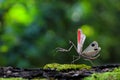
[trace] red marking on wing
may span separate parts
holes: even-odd
[[[81,29],[78,29],[77,36],[77,51],[80,55],[82,51],[82,47],[86,37],[85,34],[83,34]]]
[[[78,44],[80,44],[81,40],[81,31],[82,30],[78,29],[77,37],[78,41]]]

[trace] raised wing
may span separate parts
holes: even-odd
[[[97,55],[101,49],[98,45],[99,44],[95,41],[93,41],[82,53],[82,55],[88,57],[86,58],[91,58],[91,59]]]
[[[83,34],[81,29],[78,29],[77,34],[77,50],[78,54],[81,54],[83,45],[86,37],[85,34]]]

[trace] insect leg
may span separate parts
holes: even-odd
[[[97,59],[100,55],[99,53],[97,56],[90,58],[93,59]]]
[[[80,59],[80,56],[74,56],[73,57],[73,61],[70,63],[74,64],[74,62]],[[78,58],[76,59],[74,59],[76,57]]]
[[[69,41],[70,45],[71,43],[77,52],[77,47],[75,45],[72,41]]]
[[[93,64],[92,60],[88,59],[83,59],[89,61],[92,65],[93,66],[94,66],[94,62]]]
[[[73,45],[71,45],[69,49],[59,48],[61,47],[56,48],[56,52],[68,52],[72,49]]]
[[[73,46],[77,52],[77,49],[75,45],[72,41],[69,41],[69,42],[71,45],[69,49],[59,48],[61,47],[56,48],[56,52],[59,52],[57,51],[62,52],[69,52],[72,48]]]
[[[100,55],[99,53],[97,56],[93,57],[89,57],[89,59],[83,59],[89,61],[94,67],[94,62],[93,64],[92,60],[97,59]]]
[[[81,56],[87,59],[92,60],[97,59],[100,55],[101,54],[96,55],[98,56],[90,57],[83,55],[82,53]]]

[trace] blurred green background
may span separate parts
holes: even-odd
[[[84,46],[84,48],[88,46],[91,42],[95,40],[99,42],[99,44],[102,49],[100,53],[101,55],[97,60],[93,61],[95,64],[99,64],[119,63],[120,61],[120,1],[118,0],[64,0],[0,0],[0,66],[5,66],[26,67],[40,67],[48,63],[71,63],[73,55],[78,55],[74,49],[73,49],[68,53],[59,53],[61,52],[56,53],[55,49],[56,47],[60,47],[69,48],[70,44],[69,45],[69,40],[73,41],[76,44],[77,29],[81,27],[84,33],[85,33],[87,37]],[[81,59],[75,63],[83,63],[91,65],[89,62],[82,59]]]

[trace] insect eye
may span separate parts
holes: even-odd
[[[96,51],[99,49],[94,49]]]
[[[94,45],[96,44],[91,44],[92,47],[96,46]]]

